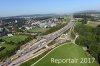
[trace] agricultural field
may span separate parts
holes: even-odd
[[[7,59],[5,58],[9,57],[15,53],[20,47],[22,45],[28,41],[29,39],[30,41],[29,36],[23,35],[15,35],[13,36],[6,36],[0,37],[0,39],[2,39],[4,43],[1,43],[0,46],[3,47],[4,47],[4,49],[0,51],[0,60]]]
[[[49,29],[50,28],[34,28],[30,30],[29,31],[29,32],[36,33],[43,33]]]
[[[87,25],[93,27],[97,27],[100,23],[100,22],[88,22]]]
[[[1,51],[3,52],[4,50],[4,52],[7,51],[14,49],[16,45],[4,44],[0,44],[0,46],[5,47],[5,49]]]
[[[38,62],[33,66],[99,66],[95,60],[94,61],[92,59],[92,57],[85,51],[79,46],[74,44],[65,44],[55,49],[46,56],[43,58]],[[56,60],[56,63],[52,63],[51,60],[51,58],[60,59],[77,59],[79,60],[75,63],[68,63],[70,62],[66,63],[60,63],[58,64]],[[85,63],[85,62],[81,63],[82,60],[80,59],[83,58],[83,59],[86,58],[91,58],[90,62],[91,61],[91,63],[87,63],[89,62]],[[92,64],[92,60],[93,62]]]
[[[11,42],[18,44],[20,42],[25,40],[28,36],[24,35],[13,35],[15,36],[9,36],[11,37],[7,36],[0,37],[0,39],[1,39],[8,43]]]

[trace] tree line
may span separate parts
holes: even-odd
[[[75,28],[75,33],[76,31],[79,35],[80,36],[76,39],[75,43],[76,41],[76,45],[77,43],[78,45],[87,47],[89,49],[87,51],[94,57],[95,57],[98,62],[100,63],[100,25],[98,25],[98,26],[94,28],[86,25],[82,23],[85,21],[84,20],[76,22],[78,23]]]

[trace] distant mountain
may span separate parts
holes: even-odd
[[[85,11],[80,11],[73,14],[100,14],[100,11],[98,10],[87,10]]]
[[[35,14],[33,15],[19,15],[22,16],[55,16],[59,14]]]
[[[15,16],[3,17],[1,18],[17,18],[30,17],[34,18],[43,17],[51,17],[62,16],[58,14],[34,14],[32,15],[21,15]]]

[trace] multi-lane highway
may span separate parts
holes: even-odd
[[[33,54],[40,50],[50,43],[51,42],[62,34],[66,31],[72,27],[73,27],[73,26],[75,23],[71,21],[66,25],[66,26],[61,29],[46,36],[44,36],[46,37],[42,39],[34,44],[31,45],[26,47],[27,48],[25,48],[21,50],[17,53],[16,54],[15,56],[18,56],[18,58],[12,61],[10,59],[10,63],[9,63],[6,61],[5,63],[9,66],[18,66],[25,61],[33,56]]]

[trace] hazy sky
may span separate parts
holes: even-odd
[[[55,13],[60,13],[58,14],[69,13],[78,11],[87,10],[100,10],[100,0],[0,0],[0,16],[10,16],[17,15],[32,14],[40,14]]]

